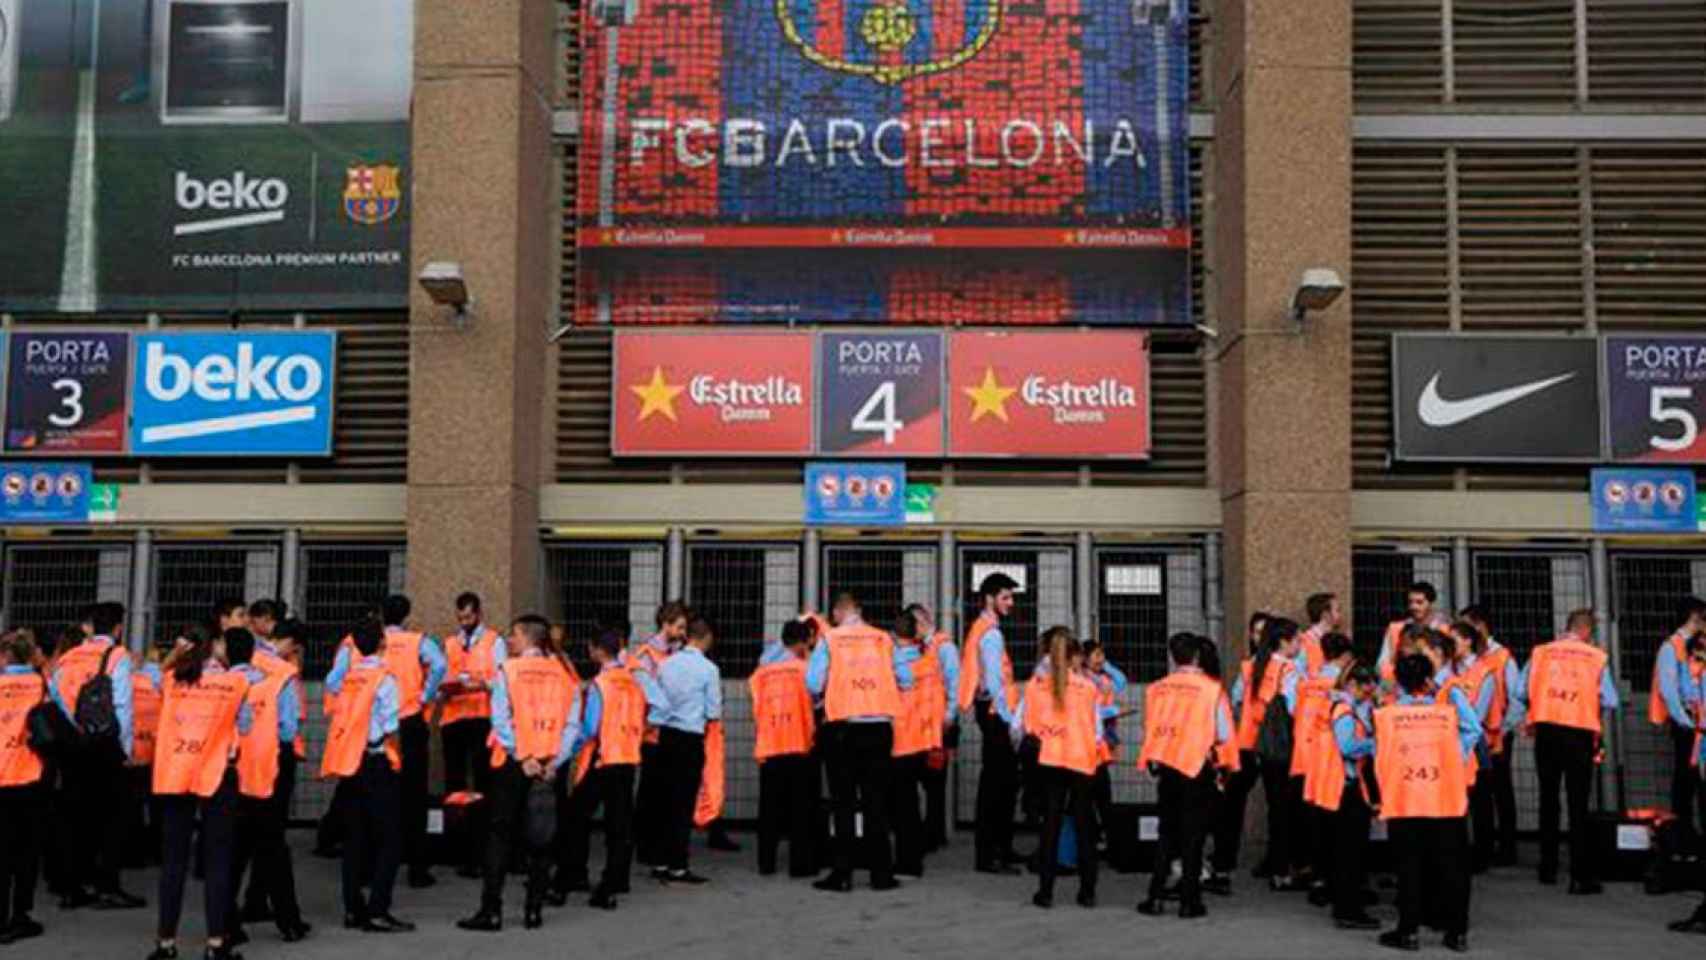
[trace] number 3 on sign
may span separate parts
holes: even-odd
[[[60,401],[61,408],[67,412],[49,414],[47,419],[54,426],[62,428],[74,427],[82,421],[84,414],[84,409],[81,404],[83,386],[79,381],[70,379],[58,379],[51,384],[51,389],[62,393]]]
[[[1681,426],[1681,437],[1671,438],[1655,435],[1650,438],[1650,444],[1655,449],[1668,452],[1687,450],[1695,444],[1699,433],[1698,422],[1692,411],[1678,406],[1668,406],[1667,401],[1680,401],[1685,404],[1693,399],[1692,387],[1652,387],[1650,395],[1649,419],[1657,423],[1675,423]]]
[[[851,430],[858,432],[881,433],[887,446],[894,444],[897,434],[904,424],[896,418],[895,403],[895,381],[883,381],[854,415],[850,424]]]

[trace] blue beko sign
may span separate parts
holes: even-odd
[[[805,471],[804,522],[816,525],[897,526],[906,524],[906,482],[905,465],[901,463],[808,463]]]
[[[0,462],[0,524],[79,524],[88,522],[91,469],[88,463],[20,462]]]
[[[1689,534],[1700,532],[1695,477],[1691,469],[1595,469],[1590,477],[1594,532],[1662,533]]]
[[[179,455],[324,456],[331,454],[336,333],[316,331],[197,334],[162,333],[136,336],[129,450],[133,455],[154,457]]]

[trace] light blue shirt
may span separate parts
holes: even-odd
[[[722,719],[722,700],[720,671],[698,648],[688,645],[668,658],[658,669],[657,684],[661,691],[665,706],[658,714],[657,726],[694,734],[703,734],[708,721]]]
[[[1678,658],[1670,637],[1659,648],[1657,656],[1657,673],[1661,696],[1669,721],[1685,727],[1692,727],[1689,717],[1688,703],[1696,698],[1695,683],[1686,658]]]
[[[1483,731],[1472,705],[1460,689],[1453,689],[1450,699],[1458,718],[1458,731],[1461,750],[1465,761],[1471,756],[1477,742],[1481,739]],[[1397,703],[1402,706],[1419,706],[1436,705],[1437,701],[1431,696],[1414,696],[1407,694],[1400,694],[1397,699]]]
[[[806,681],[808,692],[815,698],[822,698],[827,687],[830,664],[830,642],[826,637],[816,645],[808,661]],[[893,642],[891,661],[898,688],[902,690],[910,690],[913,684],[913,675],[910,664],[922,655],[922,647]],[[886,715],[859,715],[845,718],[847,722],[864,723],[883,723],[892,722],[893,717]]]
[[[950,641],[944,640],[937,648],[939,663],[944,683],[946,698],[946,711],[945,716],[949,724],[957,724],[959,720],[957,696],[960,671],[960,654],[957,645]]]
[[[439,688],[447,671],[448,663],[436,638],[423,634],[419,646],[419,661],[424,668],[422,695],[422,705],[431,704],[437,697]],[[341,646],[336,654],[333,667],[326,677],[325,685],[334,692],[341,687],[343,677],[349,668],[349,658],[354,646]],[[403,631],[401,627],[387,626],[385,632],[387,636]]]
[[[492,734],[506,753],[513,757],[516,751],[513,710],[508,696],[506,676],[501,670],[494,679],[491,692],[491,712]],[[549,772],[553,773],[574,754],[583,736],[581,697],[576,696],[571,699],[565,719],[557,753],[549,765]],[[522,657],[541,657],[545,654],[536,648],[523,652]],[[590,729],[597,732],[596,720]]]
[[[163,674],[158,663],[146,661],[137,669],[148,678],[157,691],[163,690],[164,684]]]
[[[130,756],[133,749],[133,716],[132,663],[127,651],[122,648],[112,655],[111,673],[113,692],[114,710],[119,727],[119,742],[125,756]],[[59,671],[57,667],[50,679],[50,695],[68,719],[75,723],[74,704],[65,703],[59,693]],[[97,645],[104,657],[106,649],[114,645],[114,639],[104,636],[98,636],[79,646]]]
[[[277,695],[278,735],[281,744],[288,744],[295,740],[299,725],[299,710],[296,677],[290,677],[281,687]],[[267,674],[251,664],[245,664],[237,668],[249,681],[253,685],[263,682]],[[246,701],[244,707],[249,708]]]
[[[1352,712],[1336,717],[1333,723],[1334,738],[1343,759],[1346,780],[1358,780],[1358,761],[1374,756],[1376,743],[1373,736],[1372,703],[1356,703],[1346,694],[1336,691],[1330,695],[1333,702],[1350,704]],[[1358,719],[1363,723],[1359,728]]]
[[[1295,715],[1297,704],[1298,686],[1302,671],[1294,669],[1288,672],[1286,676],[1280,683],[1280,694],[1286,701],[1288,712]],[[1244,684],[1242,670],[1234,680],[1230,693],[1231,702],[1241,707],[1244,699]],[[1270,661],[1266,670],[1279,669],[1278,663],[1288,661],[1276,654]]]
[[[977,699],[988,701],[999,718],[1011,728],[1014,724],[1017,715],[1009,709],[1002,683],[1003,677],[1002,667],[1005,648],[1004,634],[998,625],[984,632],[979,642],[979,662],[982,682],[977,693]]]
[[[1706,710],[1706,684],[1695,684],[1690,687],[1695,710]],[[1697,760],[1701,764],[1702,769],[1706,769],[1706,737],[1700,737]]]
[[[779,640],[767,640],[763,644],[757,665],[761,667],[785,661],[790,655],[786,646]]]
[[[397,733],[400,720],[401,699],[400,690],[395,678],[386,673],[378,683],[369,720],[368,745],[367,752],[371,754],[383,753],[385,739]],[[354,647],[348,647],[339,652],[345,670],[334,675],[329,673],[325,681],[325,688],[335,696],[341,693],[343,682],[349,668],[345,653]],[[386,667],[383,656],[376,654],[358,660],[359,665],[384,671]]]
[[[1510,688],[1510,694],[1512,702],[1512,713],[1518,714],[1518,721],[1526,717],[1529,705],[1528,688],[1532,656],[1530,662],[1524,665]],[[1619,708],[1620,700],[1613,680],[1609,659],[1601,674],[1599,687],[1600,707],[1602,711],[1613,711]]]

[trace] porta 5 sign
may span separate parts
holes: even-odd
[[[137,336],[130,441],[130,451],[137,456],[216,455],[322,456],[331,454],[336,335],[330,332],[239,334],[153,334]]]

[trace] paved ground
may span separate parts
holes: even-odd
[[[933,862],[931,875],[892,893],[819,894],[796,880],[757,877],[749,854],[697,854],[697,867],[715,881],[699,889],[660,888],[641,878],[616,913],[593,911],[572,900],[570,907],[548,913],[543,931],[521,930],[518,889],[513,882],[505,932],[494,936],[463,933],[451,924],[475,905],[477,885],[440,871],[440,885],[424,892],[400,890],[397,913],[422,925],[418,933],[389,937],[338,930],[336,865],[299,854],[299,885],[316,933],[305,943],[286,947],[266,925],[244,952],[248,958],[403,960],[586,956],[602,958],[852,958],[901,956],[1015,958],[1064,955],[1078,960],[1143,954],[1173,958],[1366,958],[1380,953],[1370,935],[1339,932],[1299,897],[1258,893],[1250,880],[1233,899],[1211,898],[1207,920],[1151,919],[1132,910],[1146,875],[1104,874],[1100,908],[1090,913],[1071,904],[1075,880],[1062,879],[1056,909],[1045,913],[1029,905],[1031,878],[993,878],[969,872],[969,837]],[[1532,870],[1512,868],[1476,881],[1471,939],[1474,955],[1505,958],[1638,957],[1644,960],[1706,956],[1706,937],[1670,934],[1663,924],[1691,911],[1698,895],[1645,896],[1635,885],[1612,885],[1604,898],[1580,899],[1534,884]],[[153,912],[61,914],[49,908],[38,915],[50,927],[47,938],[0,949],[0,958],[140,958],[148,952]],[[192,889],[183,932],[200,939],[199,887]],[[155,873],[127,875],[127,886],[154,901]],[[1446,957],[1435,936],[1426,941],[1424,956]],[[1394,910],[1383,905],[1376,914],[1390,920]]]

